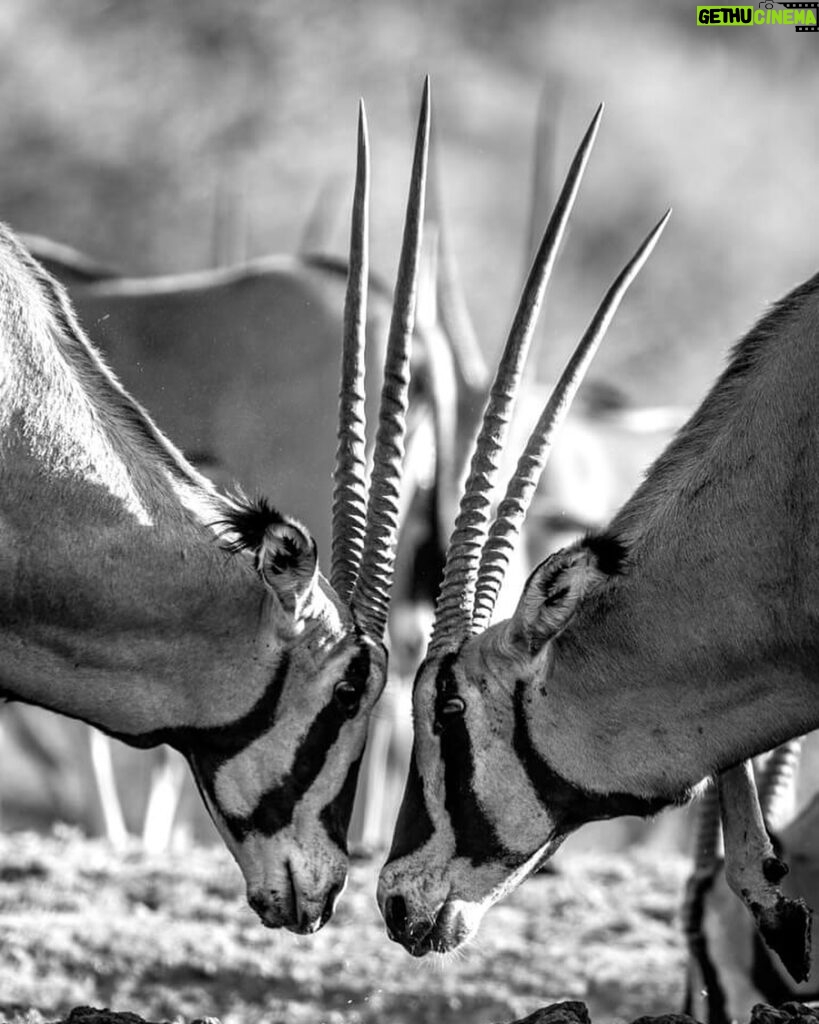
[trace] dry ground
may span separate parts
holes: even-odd
[[[680,1009],[683,958],[676,914],[686,861],[675,856],[577,856],[556,875],[540,875],[489,914],[476,944],[458,956],[415,961],[387,939],[373,898],[377,865],[357,863],[335,919],[313,939],[264,930],[244,903],[241,877],[226,853],[216,847],[152,861],[137,851],[118,857],[105,845],[66,830],[47,837],[26,833],[0,837],[0,1018],[13,1023],[55,1019],[76,1005],[89,1004],[133,1011],[153,1020],[214,1015],[225,1024],[375,1024],[483,1024],[522,1016],[547,1003],[570,998],[587,1002],[594,1024]]]

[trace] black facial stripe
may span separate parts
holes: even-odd
[[[434,830],[425,802],[422,778],[418,770],[415,753],[413,750],[405,788],[392,843],[387,860],[387,863],[414,852],[422,846],[432,837]]]
[[[213,784],[216,774],[222,764],[234,757],[272,727],[276,719],[280,698],[286,682],[290,666],[290,655],[283,651],[272,679],[255,704],[246,714],[230,723],[211,727],[181,727],[159,730],[134,736],[130,734],[116,737],[133,746],[147,748],[166,743],[181,752],[188,761],[198,789],[209,812],[218,807]],[[231,829],[234,838],[241,838]]]
[[[277,666],[273,679],[254,706],[245,715],[231,723],[210,727],[176,727],[139,734],[112,735],[135,747],[148,748],[165,743],[180,751],[189,760],[198,788],[207,794],[211,803],[218,808],[213,782],[220,767],[250,745],[273,726],[290,666],[290,655],[284,652]],[[332,698],[319,713],[296,752],[293,767],[280,784],[263,793],[255,809],[249,815],[227,815],[220,810],[226,826],[237,841],[241,841],[252,830],[271,836],[291,822],[295,805],[313,783],[323,767],[327,754],[350,715]],[[357,629],[358,647],[345,672],[345,679],[358,685],[361,693],[365,692],[370,670],[370,650]]]
[[[164,743],[176,749],[186,756],[195,751],[199,757],[206,761],[209,768],[208,775],[212,775],[226,761],[234,756],[271,728],[276,719],[279,701],[285,685],[290,666],[290,655],[284,651],[276,667],[272,680],[266,687],[253,707],[242,716],[229,723],[206,727],[171,727],[138,734],[122,734],[113,732],[109,734],[131,746],[147,749]],[[202,751],[207,751],[207,755],[203,757]]]
[[[363,755],[363,750],[361,755],[351,764],[341,790],[322,810],[320,816],[321,823],[331,841],[346,855],[348,851],[347,842],[347,832],[352,812],[358,777]]]
[[[341,728],[349,718],[332,696],[313,721],[295,754],[292,768],[280,783],[264,792],[253,811],[246,815],[230,815],[222,813],[226,826],[239,842],[252,831],[271,837],[291,822],[295,806],[311,786],[322,770],[328,753],[338,737]],[[348,667],[344,678],[361,683],[362,693],[369,674],[370,652],[367,646],[361,644]]]
[[[541,803],[555,821],[553,835],[544,837],[544,841],[561,838],[584,823],[625,815],[651,816],[671,802],[662,798],[645,798],[626,793],[593,794],[569,782],[556,772],[538,752],[533,744],[525,711],[524,698],[526,682],[518,679],[514,694],[514,726],[513,747]]]
[[[445,790],[445,806],[451,822],[455,839],[455,856],[469,858],[473,866],[495,861],[508,861],[512,854],[503,844],[477,800],[474,789],[474,758],[470,736],[463,716],[457,716],[440,731],[441,756],[444,766]],[[448,698],[457,694],[457,686],[453,671],[457,653],[453,652],[443,656],[436,678],[436,707],[442,705]]]

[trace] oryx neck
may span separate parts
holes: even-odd
[[[4,231],[0,235],[0,365],[4,371],[0,380],[0,458],[14,472],[47,474],[49,480],[73,490],[75,500],[84,501],[92,515],[97,507],[125,512],[145,523],[157,514],[171,516],[185,513],[185,507],[199,510],[213,498],[213,489],[162,435],[141,407],[126,393],[81,332],[63,292]]]
[[[4,566],[0,581],[4,659],[0,687],[19,699],[53,708],[119,733],[134,733],[189,722],[191,713],[219,716],[221,696],[252,688],[275,651],[258,649],[267,613],[264,588],[248,567],[218,548],[215,538],[186,543],[152,526],[84,529],[83,524],[67,522],[44,538],[16,533],[14,559]]]
[[[586,601],[554,645],[555,663],[550,691],[565,700],[580,731],[589,731],[583,770],[592,789],[594,778],[637,781],[645,787],[695,782],[704,775],[816,727],[819,721],[810,709],[819,666],[819,585],[814,568],[819,560],[819,476],[816,471],[819,431],[814,405],[819,388],[819,277],[815,277],[778,304],[739,344],[728,367],[700,407],[608,529],[625,542],[629,552],[626,570]],[[608,722],[606,732],[592,735],[595,723]]]
[[[192,698],[187,688],[217,680],[226,688],[242,673],[252,682],[262,671],[253,642],[258,632],[265,589],[247,565],[229,557],[206,524],[216,519],[216,496],[119,385],[81,333],[63,293],[9,234],[0,228],[0,634],[4,651],[0,688],[4,693],[125,732],[185,720]]]

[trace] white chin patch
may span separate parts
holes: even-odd
[[[471,940],[478,931],[483,918],[491,903],[476,902],[454,898],[447,902],[445,913],[452,929],[452,936],[458,946]]]

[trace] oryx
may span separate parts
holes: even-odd
[[[124,276],[70,248],[36,236],[27,236],[36,257],[66,284],[79,320],[131,394],[142,403],[193,464],[221,487],[241,486],[247,493],[286,494],[288,512],[308,523],[320,551],[330,550],[333,453],[325,441],[333,429],[337,390],[337,349],[347,272],[347,261],[320,255],[268,255],[236,266],[154,277]],[[405,468],[400,497],[399,536],[403,533],[407,507],[432,472],[428,453],[435,450],[431,394],[445,375],[447,338],[418,316],[413,335],[410,407],[408,411]],[[392,695],[388,692],[383,713],[372,724],[379,735],[366,751],[350,842],[367,846],[387,843],[393,818],[383,821],[377,796],[384,772],[373,764],[374,787],[368,769],[391,726],[387,712]],[[142,836],[152,850],[167,847],[185,770],[178,757],[157,754]],[[405,613],[417,586],[410,577],[416,560],[407,548],[408,537],[402,540],[394,590],[396,616],[389,621],[392,675],[413,673],[406,666],[417,643],[415,625]],[[368,283],[366,368],[368,381],[379,381],[392,306],[392,288],[371,272]],[[111,765],[110,742],[91,732],[91,751],[107,836],[119,844],[128,838]],[[366,404],[368,422],[377,419],[378,388],[367,387]],[[428,526],[413,513],[413,536]],[[437,579],[428,579],[426,599],[433,601]],[[95,786],[87,787],[93,805]]]
[[[410,774],[389,860],[379,882],[379,900],[391,934],[415,954],[453,948],[474,933],[485,910],[552,854],[565,836],[585,822],[626,813],[645,815],[688,800],[707,776],[720,772],[733,849],[757,834],[742,760],[819,724],[815,685],[817,654],[819,478],[813,461],[819,437],[815,403],[819,322],[819,277],[788,295],[738,344],[726,371],[606,530],[588,535],[539,564],[527,581],[512,618],[488,626],[503,568],[550,441],[555,405],[563,406],[569,394],[561,386],[530,441],[485,545],[484,447],[478,447],[453,538],[429,653],[416,678],[414,693],[415,746]],[[488,422],[489,445],[498,445],[497,430]],[[754,845],[768,871],[768,849]]]
[[[249,901],[265,925],[312,933],[328,920],[346,879],[346,829],[370,712],[385,683],[386,657],[383,639],[393,567],[399,483],[409,379],[409,351],[422,218],[429,108],[426,85],[417,137],[369,495],[365,483],[362,352],[367,282],[367,148],[363,106],[359,123],[358,158],[343,355],[330,581],[318,572],[316,544],[303,526],[273,509],[266,499],[226,498],[191,466],[117,381],[81,331],[65,293],[4,228],[0,236],[0,524],[3,536],[0,560],[0,697],[43,706],[88,722],[138,747],[168,742],[187,758],[206,805],[244,875]]]

